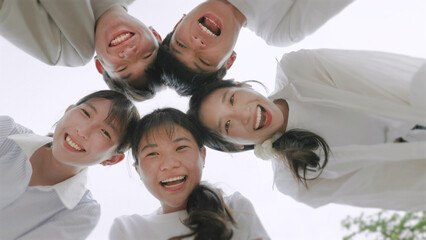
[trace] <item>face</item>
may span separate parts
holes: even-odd
[[[56,126],[53,140],[52,149],[53,156],[59,161],[64,164],[80,167],[85,167],[103,162],[103,161],[112,159],[116,157],[119,158],[124,155],[115,153],[120,140],[120,136],[117,130],[118,126],[105,121],[109,113],[112,103],[110,100],[102,99],[94,99],[77,106],[70,106],[64,115],[59,121]]]
[[[197,72],[212,72],[217,70],[224,65],[231,55],[239,34],[239,32],[242,26],[236,20],[229,2],[223,1],[206,1],[195,8],[185,16],[177,27],[172,37],[169,45],[171,53],[189,68]]]
[[[148,142],[145,135],[140,143],[138,156],[139,166],[136,167],[146,187],[161,203],[164,213],[172,212],[185,209],[187,198],[197,184],[198,185],[201,179],[205,155],[205,148],[200,149],[192,136],[187,130],[175,124],[173,135],[169,136],[164,127],[154,130],[148,137]]]
[[[200,112],[200,119],[203,125],[210,129],[215,130],[223,136],[229,141],[236,144],[258,144],[270,138],[278,131],[282,128],[284,121],[283,112],[273,102],[248,87],[234,87],[232,88],[224,88],[216,90],[205,99],[201,105]]]
[[[100,65],[96,66],[104,70],[114,79],[120,78],[128,81],[130,85],[136,88],[145,84],[144,76],[146,67],[155,59],[159,45],[159,41],[150,29],[140,21],[130,15],[121,7],[115,7],[103,15],[97,23],[95,38],[95,46],[97,57]]]

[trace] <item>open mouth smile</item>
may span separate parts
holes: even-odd
[[[160,184],[167,189],[168,188],[174,188],[178,187],[186,182],[187,176],[185,175],[181,175],[183,176],[178,176],[170,178],[160,181]]]
[[[262,106],[258,105],[257,105],[256,109],[254,126],[254,130],[258,130],[261,129],[266,126],[270,122],[267,122],[268,118],[268,115],[266,111]]]
[[[81,152],[85,152],[85,150],[82,146],[77,143],[74,142],[69,135],[66,135],[65,140],[66,144],[71,148],[76,150],[77,151]]]
[[[134,36],[134,33],[130,32],[123,32],[125,33],[121,33],[114,37],[112,41],[111,41],[109,45],[110,47],[114,47],[119,45],[123,43],[128,40]]]
[[[212,19],[205,16],[203,16],[198,20],[198,24],[202,30],[202,31],[211,36],[217,37],[220,36],[221,32],[220,26],[213,20]]]

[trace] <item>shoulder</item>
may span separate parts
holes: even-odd
[[[233,211],[244,210],[254,210],[253,205],[250,201],[249,199],[244,196],[239,192],[234,192],[234,193],[228,196],[225,196],[224,199],[227,204]]]

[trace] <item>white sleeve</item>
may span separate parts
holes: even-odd
[[[119,240],[126,239],[125,236],[127,235],[125,229],[126,229],[124,224],[121,218],[115,218],[112,225],[110,229],[109,236],[109,240]]]
[[[90,234],[97,224],[100,218],[100,205],[94,200],[90,199],[90,200],[80,203],[76,207],[61,212],[57,214],[45,223],[31,231],[20,237],[19,240],[48,239],[75,240],[84,240]]]
[[[270,239],[259,218],[251,202],[245,197],[238,192],[236,192],[230,196],[230,201],[229,206],[232,210],[232,212],[236,221],[236,225],[237,231],[243,232],[247,234],[247,239],[259,239],[266,240]]]
[[[7,116],[1,116],[0,114],[0,156],[4,156],[7,152],[11,151],[10,147],[14,146],[16,147],[12,140],[6,138],[9,136],[14,134],[31,133],[32,133],[32,131],[16,123],[15,122],[11,117]]]

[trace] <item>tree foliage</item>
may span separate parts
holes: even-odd
[[[343,238],[344,240],[365,239],[390,240],[426,240],[426,211],[414,212],[403,212],[381,211],[374,214],[366,216],[362,213],[359,217],[355,217],[347,216],[342,222],[342,226],[351,233]]]

